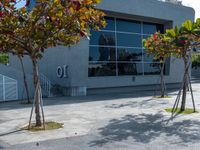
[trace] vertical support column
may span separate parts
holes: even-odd
[[[144,77],[144,70],[145,72],[144,68],[144,64],[145,66],[144,61],[144,52],[143,39],[144,36],[143,31],[143,22],[141,22],[141,35],[142,49],[142,63],[141,61],[142,67],[142,74]]]
[[[16,81],[16,101],[18,98],[18,81]]]
[[[3,76],[3,100],[4,102],[6,98],[5,95],[5,76]]]
[[[118,73],[118,62],[117,58],[118,54],[118,46],[117,33],[117,20],[118,19],[114,18],[115,30],[115,37],[116,47],[115,48],[116,52],[115,56],[116,58],[115,57],[116,61],[115,59],[116,71],[116,75],[114,75],[118,77],[119,76]]]

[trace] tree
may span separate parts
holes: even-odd
[[[186,20],[182,25],[180,29],[177,25],[174,29],[170,29],[166,31],[166,35],[171,41],[171,45],[173,45],[172,49],[173,53],[173,55],[177,57],[182,59],[184,63],[184,72],[182,84],[181,88],[179,92],[176,100],[173,109],[177,109],[177,108],[182,94],[181,104],[180,111],[184,111],[186,107],[187,89],[188,88],[190,89],[193,103],[194,113],[195,111],[195,106],[194,101],[192,88],[190,79],[190,75],[189,71],[191,66],[191,56],[194,46],[196,46],[195,41],[196,39],[193,33],[194,33],[194,27],[193,23],[189,20]]]
[[[198,69],[196,68],[200,67],[200,53],[197,51],[196,51],[198,47],[199,49],[200,45],[200,19],[199,17],[193,25],[192,32],[192,33],[195,37],[194,49],[194,53],[192,55],[192,68]]]
[[[144,40],[144,46],[148,55],[153,55],[155,61],[160,61],[160,82],[161,94],[161,98],[164,98],[165,94],[165,89],[164,72],[164,67],[166,59],[171,56],[170,47],[172,46],[169,44],[169,40],[166,38],[165,38],[164,34],[162,34],[158,32],[156,32],[148,38],[149,39]]]
[[[8,54],[4,53],[0,53],[0,63],[2,64],[6,64],[10,61],[9,60]]]
[[[36,6],[29,12],[27,12],[25,7],[17,10],[14,6],[16,2],[15,0],[2,0],[0,3],[1,10],[0,17],[0,31],[1,45],[14,54],[22,56],[22,57],[26,55],[31,59],[33,68],[33,81],[35,88],[35,103],[36,125],[38,127],[42,126],[40,111],[41,98],[41,94],[39,77],[38,60],[42,58],[44,50],[45,52],[50,47],[54,47],[58,45],[69,46],[78,43],[82,37],[89,37],[89,29],[93,29],[97,30],[101,27],[105,26],[104,13],[94,7],[101,1],[99,0],[38,0]]]
[[[24,86],[26,94],[27,100],[27,102],[25,103],[30,104],[31,102],[29,94],[28,83],[27,82],[25,70],[23,60],[21,56],[18,56],[21,66],[23,75]]]
[[[184,22],[183,22],[181,27],[175,26],[175,28],[166,30],[166,33],[159,35],[159,39],[155,33],[156,38],[151,36],[150,38],[146,40],[146,47],[149,48],[149,52],[159,56],[164,54],[165,58],[171,55],[175,57],[176,58],[180,58],[183,60],[184,64],[184,72],[182,84],[175,102],[173,109],[173,111],[176,111],[178,107],[180,99],[181,99],[181,104],[180,111],[184,111],[186,107],[187,89],[190,89],[193,105],[194,111],[195,113],[195,106],[192,88],[190,79],[190,75],[189,71],[191,67],[191,60],[192,62],[191,56],[195,47],[200,45],[200,19],[197,19],[195,23],[192,23],[189,19]],[[163,42],[164,40],[164,44],[163,46]]]

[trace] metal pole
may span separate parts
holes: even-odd
[[[188,75],[189,86],[191,94],[191,95],[193,106],[194,112],[196,112],[196,110],[194,98],[192,86],[191,81],[189,74]]]
[[[38,80],[37,86],[39,89],[39,94],[38,92],[40,99],[40,106],[42,113],[43,125],[44,131],[45,129],[45,120],[44,116],[43,103],[42,92],[41,87],[39,83],[39,78]]]
[[[41,88],[39,85],[40,89],[40,95],[41,103],[40,104],[42,112],[43,123],[44,131],[45,129],[45,120],[43,106],[43,101]]]
[[[36,91],[35,89],[34,98],[34,99],[32,107],[30,116],[28,129],[30,129],[31,125],[32,116],[33,114],[33,110],[35,105]],[[36,88],[37,88],[37,87],[36,86]]]

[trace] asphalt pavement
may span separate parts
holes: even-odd
[[[175,150],[199,150],[200,144],[200,113],[198,113],[187,115],[179,115],[171,120],[171,114],[164,111],[165,108],[172,107],[176,97],[177,91],[167,91],[170,98],[160,99],[152,97],[154,91],[146,91],[134,93],[118,94],[96,95],[84,97],[74,97],[50,98],[44,100],[44,109],[47,122],[51,120],[64,123],[64,128],[52,131],[47,131],[37,132],[37,133],[19,130],[22,126],[26,125],[30,114],[31,105],[23,105],[18,102],[0,103],[0,149],[4,150]],[[200,84],[195,82],[193,84],[197,110],[200,110]],[[188,92],[187,107],[192,107],[191,99]]]

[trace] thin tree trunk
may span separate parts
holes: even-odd
[[[186,98],[188,83],[188,78],[187,80],[188,71],[187,64],[188,64],[186,59],[184,59],[184,66],[185,70],[183,82],[185,83],[183,83],[183,87],[182,91],[183,89],[182,95],[182,99],[180,111],[184,111],[185,110],[186,102]]]
[[[41,121],[40,108],[40,100],[41,102],[40,96],[41,92],[40,94],[40,89],[38,88],[38,84],[40,84],[39,81],[39,73],[38,69],[37,62],[34,58],[32,58],[33,70],[33,80],[35,88],[36,95],[35,98],[35,107],[36,123],[36,127],[41,127],[42,125]]]
[[[23,75],[24,84],[27,97],[27,103],[31,103],[29,95],[28,84],[27,83],[25,71],[23,62],[21,57],[19,55],[18,59],[19,58],[21,64]]]
[[[164,98],[165,94],[165,90],[164,79],[164,62],[160,64],[161,66],[160,78],[161,92],[161,98]]]

